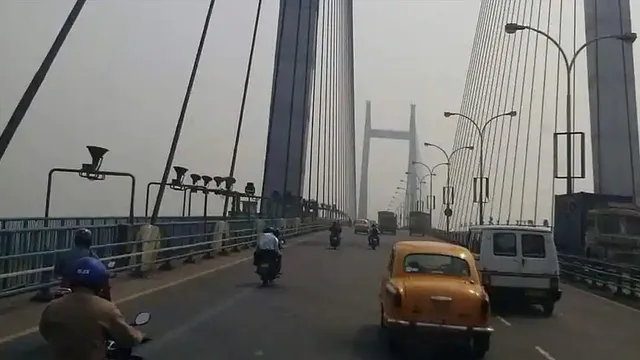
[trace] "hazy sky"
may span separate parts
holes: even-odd
[[[110,148],[102,168],[134,172],[138,178],[137,212],[143,212],[145,183],[160,178],[208,4],[207,0],[89,0],[0,165],[0,217],[43,216],[46,173],[53,166],[75,167],[88,158],[84,145],[93,144]],[[360,157],[365,99],[373,101],[373,127],[404,130],[408,124],[410,102],[417,104],[419,141],[431,141],[451,149],[456,123],[442,118],[443,110],[459,110],[479,7],[480,0],[434,1],[354,0],[355,4],[357,153]],[[218,0],[175,162],[198,172],[216,175],[227,173],[256,4],[256,0]],[[74,0],[2,0],[0,4],[0,126],[2,129],[72,6]],[[278,1],[265,1],[236,176],[240,184],[251,181],[261,184],[269,106]],[[52,216],[127,214],[128,195],[126,179],[93,184],[70,175],[58,175],[54,181]],[[407,144],[376,139],[371,152],[372,169],[369,204],[370,215],[386,207],[406,170]],[[581,90],[576,96],[578,126],[588,126],[587,91]],[[181,195],[168,191],[162,213],[179,214]],[[438,151],[421,148],[421,159],[431,165],[444,161]],[[578,90],[586,87],[584,60],[578,63]],[[436,177],[433,191],[439,195],[445,176]],[[591,189],[590,178],[577,183],[577,189]],[[201,200],[194,197],[194,205],[200,214]],[[584,40],[583,30],[578,31],[578,43]],[[212,212],[221,205],[215,201]]]

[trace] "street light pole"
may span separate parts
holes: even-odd
[[[472,150],[475,148],[472,146],[466,146],[458,148],[454,150],[449,154],[440,146],[436,144],[425,142],[423,146],[430,146],[440,150],[443,153],[447,160],[447,167],[446,184],[447,190],[446,197],[444,200],[444,204],[446,205],[446,209],[450,211],[451,199],[451,193],[450,178],[451,158],[458,152],[462,150]],[[446,230],[448,234],[450,231],[450,217],[451,213],[449,211],[449,214],[445,214],[446,226]]]
[[[572,124],[572,102],[571,79],[577,56],[590,45],[602,40],[609,39],[615,39],[629,43],[633,43],[637,38],[637,33],[628,33],[613,35],[606,35],[597,37],[590,40],[585,43],[577,49],[570,59],[566,52],[558,41],[544,31],[529,26],[512,23],[507,23],[504,29],[507,34],[513,34],[518,31],[527,30],[531,31],[543,36],[549,41],[554,44],[559,51],[564,61],[566,68],[567,93],[566,96],[566,131],[567,135],[566,146],[566,156],[567,160],[566,169],[567,175],[566,194],[573,194],[573,156],[572,137],[573,133]],[[557,162],[557,154],[553,154],[555,157]]]
[[[436,176],[435,170],[440,166],[447,165],[449,163],[441,163],[437,164],[431,168],[427,165],[421,162],[414,161],[411,165],[418,165],[418,164],[423,166],[427,169],[428,173],[419,179],[421,186],[423,181],[427,176],[430,177],[429,198],[429,213],[432,223],[432,211],[435,207],[435,203],[433,193],[433,177]]]
[[[478,201],[479,207],[478,216],[480,225],[484,224],[484,152],[483,154],[484,146],[484,134],[487,127],[490,123],[500,118],[508,116],[512,118],[517,115],[517,111],[511,111],[506,113],[500,114],[488,119],[481,128],[476,121],[463,114],[455,112],[444,112],[444,117],[458,116],[469,121],[477,131],[479,136],[479,187],[479,192]]]

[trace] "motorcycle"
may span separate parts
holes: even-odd
[[[376,235],[371,234],[368,238],[368,243],[371,248],[371,249],[376,250],[376,249],[379,245],[380,240],[378,235]]]
[[[72,292],[72,289],[69,288],[64,286],[59,286],[53,293],[54,299],[60,298]],[[115,261],[111,261],[106,264],[107,269],[111,270],[111,269],[115,268],[116,263]],[[114,278],[118,275],[114,272],[110,272],[109,277],[110,279]]]
[[[272,283],[275,279],[279,277],[278,272],[276,266],[275,259],[262,259],[257,265],[256,272],[259,276],[263,286],[266,286]]]
[[[329,243],[330,247],[334,249],[335,250],[338,248],[341,242],[340,235],[338,234],[331,234],[330,236]]]
[[[109,339],[106,343],[106,354],[107,359],[112,360],[143,360],[142,356],[134,355],[132,348],[120,348],[115,341]],[[130,325],[134,327],[140,326],[144,325],[148,323],[150,319],[150,313],[142,312],[137,314],[134,320]],[[152,340],[146,337],[140,342],[143,344]]]

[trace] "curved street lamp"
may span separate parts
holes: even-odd
[[[486,129],[490,124],[496,120],[505,117],[514,118],[518,113],[514,110],[512,111],[496,115],[490,118],[480,127],[477,122],[468,116],[457,112],[444,112],[444,117],[458,116],[470,122],[477,131],[479,138],[479,182],[480,182],[478,198],[479,209],[478,214],[480,225],[484,224],[484,188],[485,187],[484,180],[484,137]],[[488,184],[488,178],[487,180],[487,186]]]
[[[504,28],[506,34],[514,34],[518,31],[528,30],[536,33],[544,37],[553,44],[559,51],[564,61],[567,73],[566,116],[566,153],[567,161],[566,166],[567,176],[566,193],[570,195],[573,191],[572,160],[572,138],[573,134],[572,123],[572,108],[571,77],[577,57],[581,52],[589,46],[599,41],[607,39],[614,39],[629,43],[634,43],[637,38],[637,34],[632,32],[618,34],[598,36],[586,42],[576,50],[570,59],[568,55],[557,40],[547,33],[539,29],[528,26],[515,23],[507,23]],[[554,139],[554,172],[555,178],[559,178],[557,172],[557,138],[557,132]],[[581,173],[584,178],[584,164],[583,162]],[[581,159],[584,163],[584,154]]]
[[[446,207],[445,211],[446,225],[446,230],[448,234],[450,231],[450,218],[452,213],[450,207],[453,203],[454,199],[453,190],[450,185],[450,177],[451,159],[454,155],[460,151],[465,150],[472,150],[475,148],[472,146],[466,146],[458,148],[454,150],[450,154],[446,151],[440,146],[433,143],[425,142],[423,146],[432,147],[440,150],[445,156],[447,160],[447,167],[446,186],[447,190],[443,192],[443,202]]]

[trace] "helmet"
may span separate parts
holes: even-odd
[[[82,257],[75,262],[69,272],[69,279],[72,286],[80,286],[95,290],[99,290],[108,282],[109,276],[108,270],[100,260],[92,257]]]
[[[76,245],[90,247],[92,244],[92,234],[90,230],[86,228],[82,228],[75,231],[74,236],[74,242]]]
[[[266,227],[263,231],[263,233],[270,233],[275,234],[276,232],[276,230],[272,227]]]

